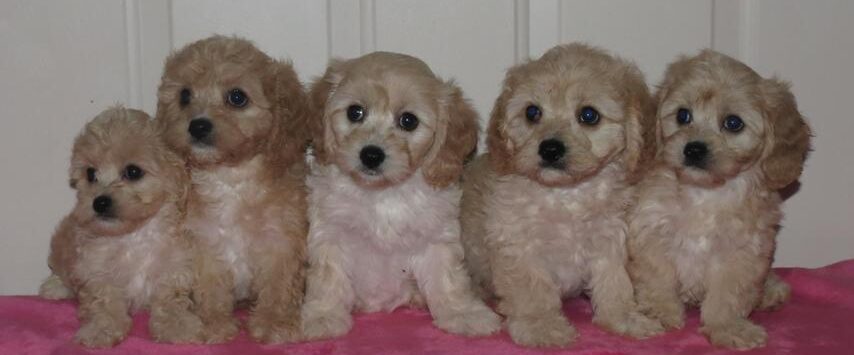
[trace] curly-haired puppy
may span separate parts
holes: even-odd
[[[200,251],[196,266],[197,282],[194,292],[197,312],[205,322],[207,342],[222,342],[236,334],[238,327],[232,313],[236,301],[247,300],[253,303],[248,324],[250,336],[264,342],[283,342],[296,340],[299,335],[299,311],[304,291],[304,253],[307,230],[304,148],[307,144],[303,114],[308,105],[305,92],[290,64],[273,60],[248,41],[231,37],[214,36],[190,44],[168,58],[160,86],[157,117],[167,144],[187,159],[192,180],[186,227],[197,239]]]
[[[572,341],[577,334],[562,313],[562,298],[588,291],[593,303],[595,323],[615,333],[644,338],[663,330],[659,324],[636,312],[631,282],[625,268],[625,212],[632,194],[631,183],[651,150],[649,142],[652,101],[641,73],[633,64],[582,43],[554,47],[540,58],[511,68],[507,73],[502,91],[495,104],[487,133],[488,153],[475,161],[465,172],[462,220],[466,260],[476,284],[499,297],[499,312],[505,314],[510,335],[516,343],[528,346],[564,346]]]
[[[779,190],[798,179],[809,148],[810,130],[799,113],[795,101],[786,84],[776,79],[764,79],[744,64],[722,54],[707,50],[695,56],[681,58],[669,66],[657,95],[660,148],[653,168],[638,187],[639,201],[630,213],[630,272],[635,282],[638,302],[644,311],[668,328],[681,328],[685,312],[682,302],[701,306],[702,331],[714,345],[743,349],[761,346],[766,342],[766,331],[746,319],[754,308],[773,308],[788,298],[788,286],[769,272],[775,248],[775,238],[781,218]]]
[[[472,293],[469,277],[463,267],[463,248],[460,242],[459,207],[461,193],[459,182],[464,160],[475,149],[477,140],[477,116],[456,85],[440,80],[421,60],[401,54],[378,52],[352,60],[332,62],[324,76],[313,85],[311,92],[312,101],[319,111],[311,125],[317,165],[309,179],[310,197],[309,269],[306,302],[303,309],[304,333],[309,338],[325,338],[345,334],[352,326],[351,311],[390,311],[402,305],[428,306],[437,326],[449,332],[472,336],[489,334],[499,330],[500,318]]]
[[[189,181],[182,161],[161,142],[153,123],[145,112],[118,107],[105,110],[86,126],[74,143],[70,173],[70,184],[77,192],[77,203],[74,209],[60,224],[52,239],[49,265],[53,274],[41,285],[40,296],[52,299],[76,297],[79,301],[78,313],[82,324],[75,337],[77,342],[90,347],[110,347],[123,340],[129,331],[132,321],[129,312],[142,308],[151,308],[150,329],[155,340],[175,342],[196,342],[201,340],[201,320],[191,312],[189,295],[192,284],[192,262],[190,241],[180,228]]]

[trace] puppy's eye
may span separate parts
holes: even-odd
[[[408,112],[404,112],[398,119],[398,124],[400,128],[406,131],[412,131],[417,128],[419,123],[419,119],[413,114]]]
[[[525,111],[526,118],[531,122],[534,123],[538,122],[542,115],[542,111],[541,108],[535,105],[528,105]]]
[[[361,122],[364,118],[364,111],[365,111],[363,107],[358,105],[352,105],[347,108],[347,116],[350,121],[355,123],[357,122]]]
[[[690,123],[692,120],[692,115],[691,111],[685,108],[680,108],[677,112],[676,119],[678,124],[683,125]]]
[[[136,181],[142,178],[145,174],[143,170],[139,167],[133,164],[125,166],[122,177],[126,180],[131,181]]]
[[[744,122],[739,116],[735,115],[730,115],[725,118],[723,124],[723,128],[728,131],[733,133],[741,131],[744,127]]]
[[[96,180],[97,182],[96,172],[97,172],[95,168],[91,167],[88,167],[86,171],[87,181],[90,183],[94,183]]]
[[[248,103],[249,99],[246,93],[240,89],[235,88],[230,90],[227,94],[226,100],[228,104],[234,107],[240,108],[244,107]]]
[[[589,106],[584,106],[578,114],[578,118],[581,123],[588,125],[595,125],[599,122],[600,114],[593,108]]]
[[[191,102],[192,94],[190,90],[186,88],[185,88],[180,91],[179,101],[181,106],[186,106]]]

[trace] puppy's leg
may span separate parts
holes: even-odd
[[[80,291],[78,295],[79,301],[78,315],[81,321],[81,326],[74,338],[76,342],[88,347],[111,347],[123,340],[127,335],[133,322],[128,312],[128,304],[121,289],[107,284],[89,281]]]
[[[351,312],[355,299],[354,291],[346,272],[346,255],[342,251],[339,246],[331,244],[321,244],[310,248],[310,265],[307,272],[307,287],[304,304],[302,310],[302,328],[304,337],[311,340],[337,337],[345,334],[352,328],[352,319]]]
[[[790,299],[791,290],[790,286],[772,271],[768,273],[768,275],[765,280],[763,292],[761,300],[757,309],[766,311],[777,310]]]
[[[763,278],[767,271],[768,265],[760,265],[761,261],[755,256],[735,255],[727,260],[722,260],[719,265],[707,271],[706,294],[701,306],[701,316],[702,326],[699,330],[707,336],[713,345],[737,349],[748,349],[765,346],[767,335],[764,329],[748,320],[748,316],[759,300],[761,288],[763,284]]]
[[[155,288],[151,303],[150,310],[149,330],[155,341],[173,343],[200,343],[204,341],[204,326],[202,321],[192,310],[193,303],[190,297],[193,281],[193,275],[190,265],[186,264],[182,265],[177,264],[169,268],[169,272],[161,277]]]
[[[647,236],[640,236],[646,238],[647,244],[641,244],[638,240],[632,239],[628,241],[631,255],[627,268],[633,283],[638,309],[648,316],[658,320],[665,329],[680,329],[684,326],[685,312],[685,307],[679,296],[676,270],[665,253],[663,245],[655,244],[655,241]]]
[[[591,268],[591,299],[594,311],[593,323],[617,334],[638,338],[644,338],[663,333],[664,329],[659,321],[651,319],[639,312],[634,300],[633,289],[629,276],[625,269],[623,258],[611,257],[595,258]]]
[[[193,289],[194,311],[201,319],[204,324],[205,343],[222,343],[231,339],[239,332],[237,320],[232,316],[235,302],[234,291],[234,277],[231,271],[225,263],[217,259],[213,253],[202,250],[197,256],[195,268],[195,277]]]
[[[566,346],[575,340],[577,332],[564,315],[562,309],[561,292],[548,271],[542,268],[534,258],[521,256],[515,254],[499,252],[491,257],[495,292],[499,299],[498,311],[507,316],[507,324],[509,333],[514,342],[524,346],[541,347]],[[513,250],[520,250],[518,246],[513,246]]]
[[[39,289],[39,296],[43,298],[54,300],[68,299],[73,298],[73,291],[66,286],[58,275],[52,273],[48,278],[44,280]]]
[[[436,326],[451,333],[469,336],[479,336],[492,334],[500,330],[500,317],[496,314],[480,299],[476,297],[471,287],[471,283],[467,272],[463,264],[463,253],[462,246],[458,244],[434,244],[429,246],[424,253],[415,264],[415,276],[421,290],[425,297]]]
[[[305,289],[305,282],[303,266],[304,246],[295,242],[299,240],[305,240],[303,236],[298,238],[294,237],[287,238],[287,241],[273,241],[269,243],[258,243],[254,246],[251,255],[253,262],[253,293],[258,296],[251,313],[248,325],[250,335],[255,339],[265,343],[276,343],[291,342],[299,340],[301,332],[300,311]]]

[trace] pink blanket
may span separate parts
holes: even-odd
[[[146,324],[148,315],[137,315],[130,336],[123,343],[111,350],[88,350],[69,341],[78,326],[74,302],[52,302],[33,297],[0,297],[0,354],[81,354],[85,353],[160,354],[274,354],[278,353],[309,354],[449,353],[458,354],[522,354],[539,352],[518,347],[511,342],[506,332],[488,338],[472,339],[446,334],[431,325],[431,318],[426,312],[403,309],[389,314],[357,315],[353,330],[346,336],[336,340],[277,346],[267,346],[254,343],[243,333],[229,344],[211,346],[167,345],[150,342]],[[767,347],[753,352],[759,354],[854,354],[854,259],[818,269],[781,269],[777,272],[793,286],[792,301],[778,312],[756,313],[751,318],[768,329],[770,341]],[[652,354],[689,354],[727,352],[711,347],[697,331],[698,321],[697,310],[691,311],[684,330],[641,341],[627,339],[608,334],[590,324],[591,308],[587,300],[574,300],[566,303],[564,310],[581,333],[579,341],[564,351],[591,354],[616,354],[629,353]],[[548,353],[561,353],[551,349]]]

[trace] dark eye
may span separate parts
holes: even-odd
[[[683,125],[690,123],[692,120],[692,114],[690,110],[684,108],[680,108],[677,112],[676,119],[678,124]]]
[[[228,104],[234,107],[240,108],[245,106],[248,102],[248,97],[245,92],[236,88],[229,91],[227,95],[227,100]]]
[[[733,132],[737,132],[741,131],[744,127],[744,123],[742,119],[738,116],[734,115],[730,115],[725,118],[723,124],[723,128],[728,131]]]
[[[144,171],[139,167],[135,165],[131,164],[125,167],[123,174],[123,178],[129,181],[136,181],[140,179],[144,176]]]
[[[95,168],[91,167],[88,167],[86,171],[87,181],[90,183],[97,181],[96,172],[97,172]]]
[[[347,116],[350,121],[355,123],[356,122],[361,122],[364,118],[364,109],[362,106],[356,105],[352,105],[347,108]]]
[[[400,117],[398,122],[399,127],[407,131],[411,131],[415,130],[418,126],[420,120],[413,114],[408,112],[404,112]]]
[[[539,106],[533,105],[528,105],[525,111],[526,118],[531,122],[534,123],[538,122],[542,115],[542,111]]]
[[[593,108],[589,106],[584,106],[579,113],[578,118],[580,122],[589,125],[594,125],[599,122],[600,114]]]
[[[179,100],[181,107],[186,106],[190,103],[192,96],[192,94],[190,90],[186,88],[185,88],[180,91],[180,96]]]

